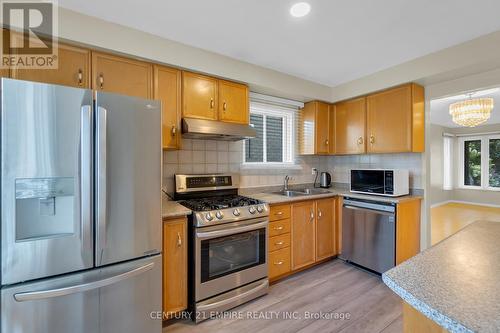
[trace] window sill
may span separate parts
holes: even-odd
[[[459,187],[455,189],[460,190],[472,190],[490,192],[500,192],[500,188],[496,188],[492,187],[485,188],[477,186],[459,186]]]
[[[240,170],[260,170],[267,169],[292,170],[301,170],[302,166],[298,164],[290,163],[242,163],[240,166]]]

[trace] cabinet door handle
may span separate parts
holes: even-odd
[[[177,234],[177,247],[181,247],[182,245],[182,239],[179,231]]]
[[[329,140],[327,140],[329,139],[325,140],[325,144],[328,145],[329,145]]]
[[[211,98],[210,103],[210,108],[213,109],[214,107],[214,100],[215,99]]]
[[[283,230],[283,226],[278,226],[276,227],[272,228],[275,230]]]
[[[175,125],[172,125],[171,132],[172,136],[175,136],[177,132],[177,129]]]
[[[312,222],[314,219],[314,213],[313,209],[311,209],[310,214],[310,221]]]
[[[104,80],[102,72],[100,75],[99,73],[99,86],[102,91],[104,84]]]
[[[227,109],[227,104],[225,101],[223,104],[223,111],[226,111]]]
[[[281,265],[285,262],[281,261],[277,261],[279,262],[274,262],[274,265]]]
[[[278,241],[280,242],[276,242],[275,245],[279,246],[284,244],[284,242],[282,241]]]
[[[282,211],[281,211],[279,211],[274,214],[279,216],[284,214],[283,213]]]
[[[364,140],[363,137],[359,137],[357,142],[359,145],[363,144]]]
[[[78,86],[82,86],[83,82],[83,73],[82,69],[78,69]]]
[[[318,210],[318,218],[319,220],[322,216],[322,211],[320,210]]]
[[[374,134],[370,135],[370,143],[373,144],[375,143],[375,137],[372,135]]]

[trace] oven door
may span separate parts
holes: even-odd
[[[199,228],[195,229],[195,301],[197,302],[255,281],[267,277],[267,246],[268,218],[262,218],[243,221],[210,227]]]

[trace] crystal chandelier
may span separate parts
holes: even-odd
[[[454,103],[449,106],[449,112],[452,117],[453,122],[461,126],[468,127],[474,127],[479,125],[485,122],[490,118],[491,112],[494,106],[493,98],[476,98],[474,99],[470,98],[467,100]]]

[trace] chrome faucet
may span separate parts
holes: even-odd
[[[284,187],[283,189],[284,191],[288,191],[289,190],[289,186],[288,181],[289,183],[290,178],[287,174],[284,179]]]

